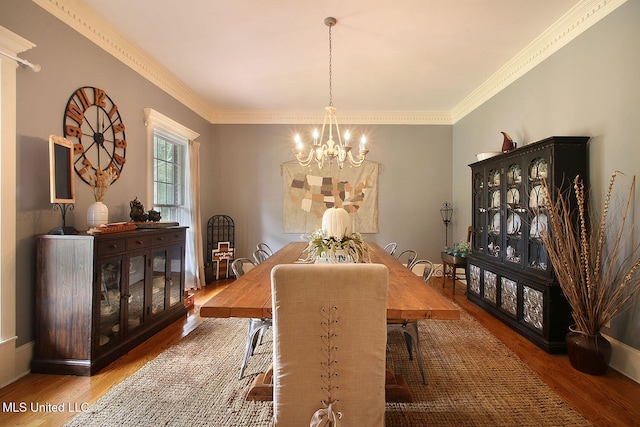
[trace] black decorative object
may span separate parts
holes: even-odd
[[[62,219],[62,226],[51,229],[48,234],[55,235],[73,235],[78,234],[78,230],[71,226],[66,226],[66,212],[74,210],[74,203],[56,203],[52,206],[54,210],[60,210]]]
[[[148,214],[148,220],[153,222],[157,222],[160,221],[161,217],[161,213],[158,211],[153,210],[149,210],[147,214]]]
[[[148,217],[148,213],[145,213],[144,206],[137,198],[130,202],[130,218],[135,222],[143,222],[147,221]]]
[[[452,208],[450,203],[448,201],[443,204],[443,206],[440,210],[441,215],[443,221],[445,225],[445,247],[448,247],[448,226],[451,222],[453,212],[453,208]]]
[[[214,260],[213,255],[216,251],[220,242],[224,243],[228,242],[228,248],[235,248],[235,225],[233,220],[230,216],[224,215],[214,215],[208,220],[207,227],[207,251],[205,254],[205,279],[208,284],[221,275],[216,274],[218,265]]]

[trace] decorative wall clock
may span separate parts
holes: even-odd
[[[77,173],[86,183],[90,185],[90,177],[95,177],[96,170],[112,171],[115,175],[114,181],[118,179],[126,161],[126,147],[125,126],[122,120],[117,106],[103,89],[86,86],[78,89],[71,95],[67,103],[63,120],[64,136],[74,143],[74,166]]]

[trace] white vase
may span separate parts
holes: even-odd
[[[101,202],[94,202],[88,207],[87,214],[87,224],[88,228],[96,227],[108,223],[108,207]]]

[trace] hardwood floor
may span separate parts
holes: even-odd
[[[92,404],[115,385],[126,378],[166,349],[176,343],[203,322],[198,313],[199,306],[226,286],[227,282],[220,281],[215,285],[210,285],[196,293],[196,305],[185,318],[177,321],[139,346],[91,377],[81,377],[54,375],[30,374],[0,390],[0,426],[60,426],[77,415],[69,410],[81,410],[83,404]],[[603,376],[592,376],[579,373],[570,367],[567,355],[549,355],[467,300],[464,294],[464,286],[458,282],[454,297],[450,284],[442,291],[467,311],[506,345],[563,399],[596,426],[625,426],[640,425],[640,385],[611,369]],[[442,290],[441,278],[432,278],[432,285]],[[48,405],[35,412],[30,409],[32,404]],[[52,406],[63,404],[63,412],[53,412]],[[15,404],[13,412],[11,404]]]

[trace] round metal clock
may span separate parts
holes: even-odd
[[[76,171],[85,182],[90,184],[90,177],[94,178],[98,169],[105,171],[112,171],[115,175],[114,181],[118,179],[126,161],[126,147],[125,126],[122,120],[117,106],[103,89],[86,86],[78,89],[71,95],[67,103],[63,120],[63,128],[64,136],[74,143],[74,166]]]

